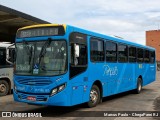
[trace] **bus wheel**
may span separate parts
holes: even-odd
[[[138,78],[137,84],[137,88],[135,89],[135,93],[138,94],[141,92],[142,88],[142,79],[140,78]]]
[[[0,96],[4,96],[8,94],[9,90],[9,86],[7,82],[4,80],[0,80]]]
[[[87,102],[87,106],[91,108],[91,107],[95,107],[100,101],[100,92],[99,88],[95,85],[93,85],[90,92],[90,99],[88,103]]]

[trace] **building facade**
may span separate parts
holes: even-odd
[[[153,30],[149,31],[146,31],[146,45],[149,46],[154,47],[156,50],[156,58],[157,62],[160,62],[160,30]]]
[[[150,31],[146,31],[146,45],[149,46],[154,47],[156,50],[156,56],[157,66],[157,70],[160,71],[160,30],[152,30]]]

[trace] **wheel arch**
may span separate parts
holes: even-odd
[[[100,96],[102,99],[103,95],[103,88],[102,84],[100,80],[95,80],[92,85],[92,86],[95,85],[99,88],[100,92]]]

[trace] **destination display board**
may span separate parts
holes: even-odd
[[[17,32],[17,38],[24,38],[33,37],[48,36],[60,36],[65,34],[65,31],[63,26],[54,26],[52,27],[39,27],[26,29],[20,30]]]

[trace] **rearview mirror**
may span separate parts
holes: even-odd
[[[14,59],[15,55],[14,57],[15,52],[14,48],[15,50],[15,44],[13,44],[7,47],[6,48],[6,62],[10,64],[11,65],[15,64],[14,63]]]
[[[79,57],[79,45],[75,44],[74,45],[75,53],[75,57]]]

